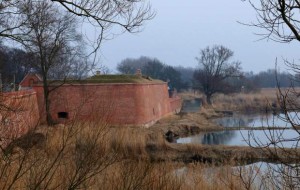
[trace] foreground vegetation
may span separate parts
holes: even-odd
[[[239,170],[231,167],[235,157],[242,154],[236,154],[237,147],[229,148],[222,147],[213,149],[199,145],[173,145],[166,142],[162,135],[154,134],[154,130],[150,132],[146,129],[126,128],[108,128],[108,126],[101,126],[92,123],[64,126],[60,125],[52,128],[40,127],[33,133],[14,142],[3,152],[0,167],[0,189],[9,189],[103,189],[242,189],[246,189],[244,183],[236,174]],[[212,160],[204,163],[195,161],[201,157],[196,155],[214,155],[218,157],[218,152],[227,156],[220,168]],[[230,150],[235,155],[230,159]]]
[[[223,111],[252,110],[264,110],[267,106],[266,99],[271,100],[272,104],[278,99],[272,91],[265,90],[255,94],[237,94],[233,96],[218,95],[214,97],[212,106],[206,106],[198,112],[189,114],[181,113],[162,119],[153,126],[149,128],[108,126],[102,123],[92,122],[79,123],[74,121],[66,125],[57,125],[52,127],[40,126],[30,133],[12,142],[8,147],[4,148],[1,154],[0,171],[0,189],[96,189],[100,187],[104,189],[193,189],[197,188],[212,189],[224,189],[224,185],[227,189],[249,189],[249,185],[255,185],[254,181],[245,183],[242,174],[236,175],[236,166],[254,163],[260,161],[275,162],[279,159],[289,163],[295,161],[283,155],[279,158],[274,157],[275,150],[270,149],[266,152],[262,149],[256,149],[248,147],[226,146],[208,146],[196,144],[177,144],[168,142],[166,138],[168,133],[174,136],[186,136],[203,132],[224,130],[224,128],[211,122],[211,118],[222,117]],[[184,98],[202,97],[198,94],[183,94]],[[114,80],[115,78],[108,75],[101,80]],[[213,168],[216,172],[208,177],[208,170]],[[248,170],[244,168],[242,173],[247,174]],[[130,80],[140,79],[133,76]],[[121,75],[122,80],[128,76]],[[295,150],[284,150],[288,153]],[[268,94],[268,99],[264,93]],[[251,174],[256,176],[256,172]]]
[[[196,113],[179,113],[162,119],[150,128],[110,126],[99,122],[88,122],[82,123],[74,122],[64,125],[60,124],[52,127],[40,126],[28,134],[14,141],[1,152],[0,173],[0,189],[7,189],[273,189],[277,188],[271,178],[266,178],[270,173],[264,174],[265,170],[261,170],[260,165],[246,165],[262,161],[275,163],[279,162],[290,163],[299,162],[299,149],[287,149],[283,150],[219,145],[183,144],[172,143],[167,141],[168,134],[175,136],[186,136],[203,132],[224,130],[224,128],[213,123],[210,119],[223,116],[223,112],[216,112],[216,108],[212,107],[204,107]],[[258,98],[262,103],[265,98],[261,92],[253,95],[243,94],[238,94],[232,97],[240,97],[246,100]],[[240,100],[221,95],[213,99],[213,106],[219,105],[218,102],[226,102],[232,104],[229,100],[242,102]],[[183,98],[195,98],[194,94],[183,94]],[[225,103],[217,109],[234,110],[228,108]]]

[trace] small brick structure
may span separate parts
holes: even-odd
[[[178,96],[169,98],[168,87],[166,82],[135,76],[140,77],[131,82],[119,82],[121,81],[112,82],[92,80],[74,81],[58,81],[51,84],[49,89],[54,89],[50,95],[50,110],[52,118],[57,122],[61,123],[76,120],[101,120],[114,125],[123,125],[150,126],[158,120],[167,115],[171,114],[181,108],[181,100]],[[46,122],[42,80],[41,77],[35,74],[28,74],[20,84],[21,89],[32,89],[36,92],[37,102],[41,122]]]

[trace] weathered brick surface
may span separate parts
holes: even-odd
[[[66,85],[66,84],[52,92],[50,96],[51,104],[51,113],[54,120],[59,120],[58,115],[59,112],[67,112],[69,119],[104,119],[110,123],[122,125],[123,124],[134,124],[132,125],[140,124],[144,125],[155,121],[168,114],[172,111],[170,104],[170,100],[168,96],[167,85],[164,83],[158,83],[156,84],[89,84],[81,85],[77,84],[71,85]],[[38,101],[41,115],[44,115],[43,86],[33,86],[38,95]]]
[[[105,84],[101,83],[79,84],[65,84],[57,88],[54,86],[49,88],[56,88],[50,95],[51,106],[50,108],[51,114],[54,120],[60,122],[67,122],[75,119],[84,120],[103,120],[111,124],[124,125],[147,125],[156,121],[162,117],[171,113],[181,106],[181,101],[178,97],[173,98],[169,98],[167,83],[158,82],[156,83],[119,83]],[[43,89],[40,78],[36,75],[27,75],[21,83],[22,88],[32,86],[37,95],[37,99],[40,115],[42,116],[41,121],[45,123],[45,111]],[[59,118],[59,113],[67,113],[68,118],[66,119]]]
[[[1,146],[6,146],[9,142],[26,133],[31,129],[37,126],[39,122],[39,111],[38,107],[37,102],[36,92],[32,90],[25,90],[27,91],[22,91],[3,93],[1,95],[0,118],[0,135],[1,143],[0,141]]]
[[[42,81],[41,75],[40,77],[38,74],[27,74],[24,78],[20,83],[21,86],[26,87],[30,87],[37,84],[38,83]]]
[[[178,113],[180,111],[182,104],[181,98],[180,97],[176,97],[174,98],[170,98],[170,103],[171,111],[174,112]]]

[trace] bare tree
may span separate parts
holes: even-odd
[[[18,36],[19,32],[18,34],[17,29],[23,25],[23,20],[21,19],[21,15],[18,9],[18,1],[12,0],[10,1],[1,1],[0,4],[0,33],[1,41],[4,37],[5,38],[11,39],[18,42],[21,42],[21,40]]]
[[[212,104],[211,99],[212,95],[219,92],[228,93],[232,91],[232,87],[226,80],[232,77],[237,77],[241,75],[240,69],[240,62],[236,61],[230,61],[233,56],[233,51],[223,46],[213,46],[212,48],[208,47],[200,51],[200,57],[196,57],[197,62],[198,60],[199,68],[194,73],[194,77],[195,81],[199,84],[200,90],[202,90],[206,96],[206,100],[208,104]]]
[[[151,9],[151,6],[143,0],[128,1],[94,0],[77,0],[73,1],[63,0],[39,0],[35,1],[31,0],[22,1],[14,0],[0,1],[0,39],[9,39],[21,43],[27,51],[35,53],[39,56],[40,66],[38,69],[43,76],[44,86],[45,107],[47,115],[47,119],[48,123],[52,123],[49,111],[50,103],[48,99],[50,91],[49,87],[48,79],[61,73],[55,72],[59,69],[70,70],[71,65],[60,65],[66,60],[66,56],[70,55],[75,50],[68,47],[74,47],[73,41],[78,40],[79,35],[74,35],[76,32],[75,17],[84,24],[88,23],[95,28],[95,32],[98,36],[96,40],[88,39],[91,40],[93,48],[91,53],[95,53],[99,49],[101,42],[105,39],[111,39],[116,33],[131,32],[138,32],[145,21],[152,19],[155,15]],[[88,65],[87,59],[84,61],[76,59],[77,65]],[[78,72],[84,71],[75,66],[71,69]],[[113,26],[117,26],[120,30],[110,30]],[[35,8],[36,4],[41,8]],[[64,16],[56,14],[59,13]],[[108,34],[114,34],[109,36]]]
[[[114,1],[108,0],[46,0],[47,3],[58,6],[61,11],[66,11],[80,18],[83,23],[88,23],[95,28],[95,33],[98,37],[97,40],[89,39],[92,40],[94,48],[93,53],[100,47],[100,45],[103,39],[110,39],[115,35],[107,35],[112,33],[111,27],[119,28],[121,30],[114,30],[116,34],[122,33],[125,31],[132,33],[140,31],[145,21],[152,19],[155,15],[151,8],[150,4],[146,3],[145,0],[133,0],[135,1],[119,0]],[[14,0],[0,1],[0,37],[8,38],[19,42],[23,42],[23,39],[19,35],[19,29],[25,22],[22,12],[22,1]],[[45,2],[44,0],[31,1],[37,3]]]
[[[254,135],[250,135],[250,138],[255,140],[257,146],[265,150],[265,152],[270,153],[280,164],[276,166],[269,165],[269,175],[272,179],[270,183],[278,189],[300,189],[299,183],[300,181],[299,173],[300,169],[299,158],[299,146],[300,138],[299,121],[300,117],[299,113],[300,107],[299,102],[299,89],[295,88],[292,81],[290,87],[282,89],[280,84],[278,75],[276,72],[278,90],[277,95],[283,115],[279,115],[280,119],[286,122],[290,127],[288,130],[284,129],[277,129],[274,125],[275,130],[271,129],[265,131],[265,135],[267,139],[267,143],[262,143]],[[293,41],[300,41],[300,0],[265,0],[255,1],[249,0],[249,2],[256,12],[257,14],[257,18],[256,22],[247,25],[256,27],[263,30],[266,33],[260,34],[264,39],[270,39],[279,42],[287,43]],[[285,59],[284,61],[294,76],[298,76],[300,65]],[[294,135],[290,136],[283,135],[289,131]],[[298,82],[298,78],[293,78]]]
[[[63,69],[66,75],[65,67],[68,67],[73,55],[77,54],[76,47],[78,41],[80,41],[80,35],[77,34],[76,29],[76,21],[74,17],[68,13],[62,13],[59,8],[48,1],[36,1],[27,0],[20,4],[23,17],[24,15],[26,22],[18,29],[23,32],[19,35],[22,39],[22,43],[27,51],[30,52],[36,56],[38,60],[36,67],[41,74],[43,79],[45,109],[47,123],[51,125],[53,122],[50,113],[50,102],[49,98],[50,92],[54,90],[54,88],[50,88],[49,78],[51,78],[51,73],[55,72],[57,73],[59,67]]]
[[[300,41],[300,25],[299,21],[300,11],[300,0],[262,0],[256,1],[248,0],[256,12],[257,14],[257,21],[247,25],[253,26],[262,29],[265,33],[258,34],[265,38],[266,38],[281,42],[288,42],[296,40]]]

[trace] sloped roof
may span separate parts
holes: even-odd
[[[42,82],[43,80],[41,75],[36,73],[30,73],[26,74],[26,75],[20,83],[19,82],[20,85],[24,83],[25,80],[29,77],[33,77],[37,79],[39,81],[37,82]]]

